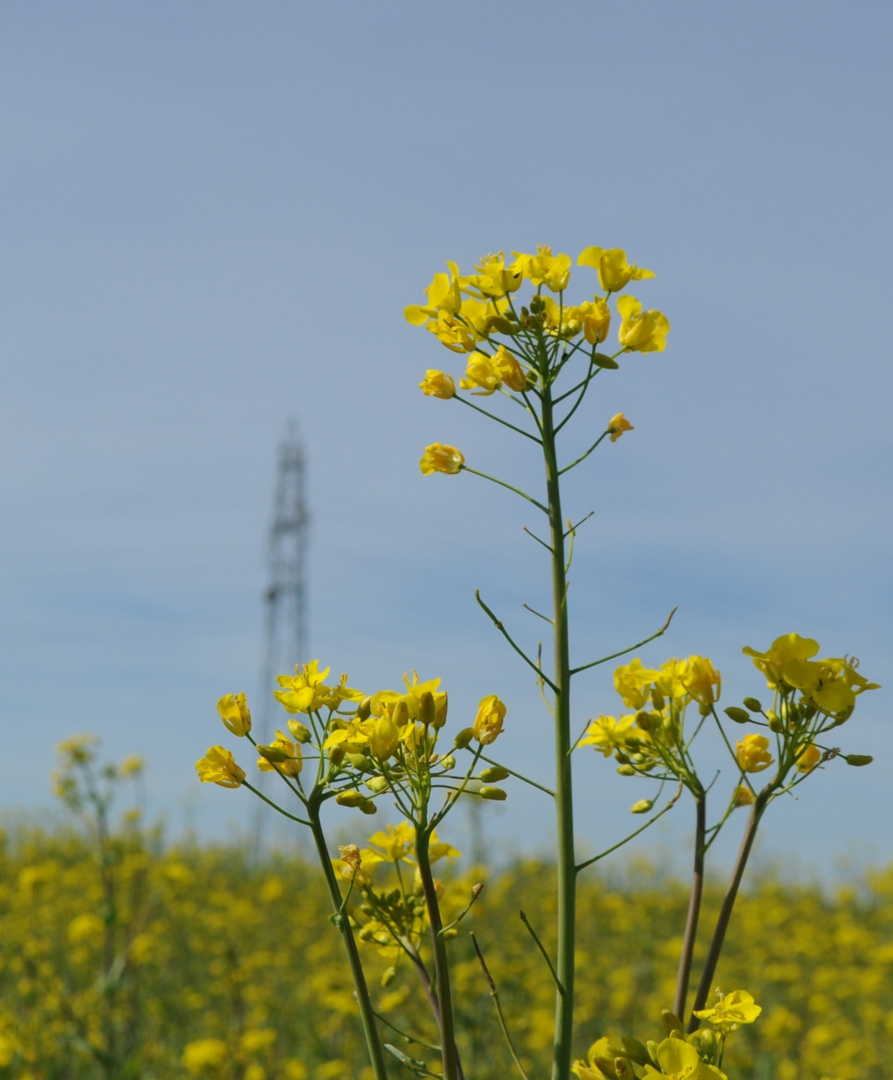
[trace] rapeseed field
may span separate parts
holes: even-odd
[[[19,826],[3,838],[0,866],[0,1076],[22,1080],[207,1077],[211,1080],[329,1080],[370,1075],[353,994],[319,872],[298,854],[272,853],[259,858],[244,846],[163,847],[131,817],[99,843],[80,831]],[[758,872],[740,901],[717,977],[722,987],[748,986],[764,1009],[759,1023],[747,1025],[735,1038],[735,1070],[742,1077],[814,1080],[890,1076],[888,1050],[893,1030],[893,867],[828,893],[815,884],[790,884]],[[464,1059],[477,1079],[496,1080],[509,1074],[512,1064],[502,1043],[493,1038],[492,1001],[467,930],[477,936],[529,1074],[543,1075],[550,1059],[554,1004],[552,982],[519,917],[519,896],[548,949],[555,901],[551,869],[530,860],[497,872],[453,873],[447,892],[462,896],[479,880],[487,885],[452,943],[459,1037]],[[577,955],[580,1056],[591,1038],[659,1028],[661,1010],[671,998],[688,897],[687,886],[641,863],[612,883],[595,876],[581,884]],[[362,945],[377,1010],[419,1041],[412,1045],[391,1031],[393,1045],[438,1072],[437,1036],[411,971],[368,941]],[[721,890],[707,888],[706,907],[717,910]],[[395,1059],[388,1071],[409,1075]]]

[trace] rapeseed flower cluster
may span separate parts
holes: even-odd
[[[578,255],[577,266],[595,270],[602,293],[573,305],[564,296],[571,279],[572,259],[567,254],[553,254],[550,246],[540,245],[536,254],[513,252],[511,261],[501,252],[484,257],[469,276],[460,274],[457,264],[448,262],[449,274],[437,273],[426,290],[427,304],[407,306],[404,315],[410,324],[426,327],[450,352],[466,355],[466,370],[457,387],[453,374],[428,368],[420,387],[426,395],[444,400],[457,399],[473,405],[459,391],[478,397],[500,393],[527,401],[527,395],[552,384],[571,361],[585,360],[582,378],[583,390],[600,370],[617,369],[623,353],[664,351],[670,326],[666,316],[655,310],[644,310],[642,303],[630,295],[619,296],[615,305],[620,319],[617,350],[609,354],[598,349],[607,340],[612,319],[609,300],[631,282],[655,277],[652,271],[630,264],[623,249],[586,248]],[[421,461],[422,473],[456,474],[467,465],[460,449],[435,442],[427,447]],[[633,427],[621,412],[610,419],[606,432],[613,442]],[[534,293],[527,303],[517,302],[516,295],[526,281]]]

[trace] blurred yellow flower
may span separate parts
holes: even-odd
[[[714,668],[710,659],[696,655],[692,655],[687,660],[683,677],[688,692],[692,698],[700,704],[705,705],[713,704],[719,700],[721,689],[721,677],[719,672]]]
[[[495,695],[488,695],[481,700],[473,725],[474,738],[484,745],[491,745],[503,730],[503,722],[507,710],[503,702]]]
[[[707,1064],[701,1060],[695,1047],[682,1039],[670,1036],[658,1045],[656,1053],[661,1072],[646,1063],[645,1068],[645,1078],[663,1078],[663,1080],[726,1080],[725,1074],[715,1067]]]
[[[421,470],[424,475],[439,472],[451,475],[457,474],[464,463],[464,456],[457,448],[443,444],[435,443],[427,447],[420,463]]]
[[[650,696],[651,685],[661,676],[659,671],[644,668],[640,660],[636,657],[629,664],[618,666],[614,671],[614,686],[624,703],[629,708],[639,710],[647,704]]]
[[[765,736],[758,734],[749,734],[736,742],[736,756],[739,766],[744,773],[756,773],[762,771],[772,764],[774,759],[768,749],[770,740]]]
[[[670,329],[670,325],[665,315],[655,310],[643,311],[642,303],[630,295],[619,297],[617,304],[617,309],[622,318],[619,334],[620,345],[629,350],[643,352],[662,351],[666,348],[666,336]]]
[[[214,1038],[193,1040],[183,1049],[182,1064],[190,1075],[199,1076],[209,1068],[216,1068],[222,1066],[228,1059],[229,1053],[226,1043],[222,1040]]]
[[[799,772],[804,773],[810,772],[821,762],[823,754],[819,747],[812,743],[801,746],[798,750],[796,761],[796,767]]]
[[[580,746],[591,745],[607,757],[624,746],[626,739],[635,720],[635,714],[629,714],[617,719],[612,716],[599,715],[599,717],[591,720],[585,735],[580,741]]]
[[[615,442],[622,436],[624,432],[634,430],[634,428],[622,412],[614,415],[609,422],[606,430],[610,435],[610,442]]]
[[[460,311],[462,302],[458,269],[455,263],[447,262],[451,275],[440,273],[435,275],[431,283],[425,291],[429,302],[425,306],[413,305],[406,307],[404,312],[406,320],[414,325],[422,325],[429,319],[436,318],[441,311],[453,316]]]
[[[456,392],[455,383],[452,376],[438,370],[428,369],[424,380],[419,385],[426,395],[446,400],[452,398]]]
[[[236,736],[243,737],[251,730],[251,716],[245,693],[223,695],[219,700],[217,706],[218,712],[225,726]]]
[[[515,252],[515,261],[512,265],[511,269],[522,274],[534,285],[545,284],[552,292],[559,292],[566,288],[570,277],[571,259],[565,254],[553,255],[549,245],[538,245],[537,254],[531,255]]]
[[[201,782],[211,782],[227,788],[238,788],[244,780],[246,775],[244,770],[237,765],[231,752],[221,746],[211,746],[205,756],[196,762],[196,768]]]
[[[639,280],[656,277],[652,271],[629,264],[624,250],[618,248],[612,249],[603,249],[599,247],[589,247],[579,254],[578,265],[592,267],[597,270],[600,284],[605,291],[616,292],[621,290],[632,280]]]
[[[752,805],[756,799],[750,788],[743,784],[737,787],[733,795],[733,803],[736,808]]]
[[[726,1035],[736,1030],[740,1025],[754,1022],[762,1011],[762,1006],[756,1005],[751,994],[740,989],[720,996],[716,1005],[712,1008],[694,1011],[694,1015],[700,1019],[707,1019],[719,1030]]]

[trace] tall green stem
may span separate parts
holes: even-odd
[[[700,982],[693,1005],[693,1012],[704,1008],[710,991],[724,940],[746,865],[756,834],[762,814],[768,804],[771,794],[770,788],[766,788],[757,797],[753,805],[749,821],[717,921]],[[689,1032],[697,1030],[700,1022],[693,1014],[689,1023]]]
[[[430,828],[418,828],[416,835],[416,854],[429,920],[433,948],[435,981],[440,1017],[443,1074],[444,1080],[461,1080],[462,1075],[455,1040],[454,1020],[446,943],[442,934],[443,925],[429,856]]]
[[[696,796],[696,827],[693,878],[677,981],[676,992],[673,1011],[678,1018],[683,1019],[689,984],[700,911],[704,881],[704,872],[706,825],[706,794],[700,790]]]
[[[365,1039],[375,1080],[388,1080],[383,1051],[376,1025],[375,1016],[356,942],[347,913],[342,911],[343,901],[339,884],[333,868],[320,818],[320,806],[321,790],[317,789],[308,797],[307,808],[310,826],[329,893],[337,926],[341,935],[354,985]]]
[[[556,1012],[552,1080],[568,1080],[571,1066],[573,1029],[576,877],[573,808],[570,715],[570,674],[565,539],[560,497],[560,474],[557,457],[551,388],[547,386],[542,393],[542,426],[549,520],[551,537],[554,646],[554,670],[553,674],[555,738],[555,792],[557,836],[557,914],[558,948],[556,967],[559,985],[556,995]]]

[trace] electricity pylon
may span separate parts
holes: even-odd
[[[275,721],[281,710],[272,697],[276,675],[293,674],[297,663],[306,663],[307,631],[305,572],[308,532],[310,517],[305,498],[305,460],[296,421],[290,420],[279,448],[273,515],[268,541],[269,585],[264,595],[265,613],[264,643],[262,657],[258,741],[268,743],[274,737]]]

